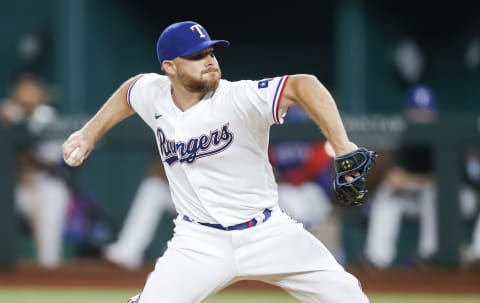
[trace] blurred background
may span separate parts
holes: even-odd
[[[428,1],[327,0],[318,2],[298,1],[283,8],[268,2],[232,2],[166,3],[150,0],[16,0],[3,3],[1,12],[0,85],[3,97],[0,128],[0,238],[0,270],[12,270],[30,263],[52,269],[84,260],[114,263],[128,270],[135,270],[161,255],[172,232],[174,214],[167,199],[150,199],[163,183],[161,168],[155,161],[156,146],[147,126],[135,116],[121,123],[99,142],[95,151],[79,169],[71,169],[62,163],[60,151],[61,142],[95,112],[124,80],[138,73],[161,72],[155,53],[156,40],[160,32],[173,21],[195,20],[207,28],[212,38],[230,40],[230,47],[216,52],[224,76],[227,80],[256,79],[295,73],[313,73],[331,92],[337,102],[351,137],[355,143],[380,152],[378,163],[370,178],[369,200],[363,208],[348,209],[334,203],[330,193],[331,157],[321,134],[301,110],[291,110],[285,125],[272,127],[270,154],[284,198],[282,204],[329,247],[343,265],[362,271],[380,271],[398,268],[414,270],[445,268],[479,273],[480,267],[480,227],[478,193],[480,186],[480,26],[479,5],[465,0],[433,4]],[[155,210],[140,228],[129,232],[132,220]],[[150,206],[135,206],[138,200],[152,200]],[[307,209],[298,209],[303,202]]]

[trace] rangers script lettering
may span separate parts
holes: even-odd
[[[185,142],[175,142],[175,140],[168,140],[165,134],[161,128],[157,128],[157,133],[159,145],[159,149],[164,160],[164,161],[170,165],[174,164],[178,159],[181,162],[193,163],[198,158],[212,155],[223,151],[232,143],[234,135],[228,130],[229,124],[227,123],[219,129],[212,130],[209,135],[203,134],[196,138],[192,138]],[[209,150],[212,145],[213,143],[213,149]]]

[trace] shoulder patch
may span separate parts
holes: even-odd
[[[267,88],[269,84],[269,80],[270,81],[273,79],[271,78],[267,79],[265,79],[258,81],[258,86],[257,84],[258,89]]]

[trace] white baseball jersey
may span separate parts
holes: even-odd
[[[247,221],[261,214],[265,208],[277,207],[278,199],[277,188],[267,152],[270,127],[274,124],[282,124],[284,113],[279,112],[279,105],[288,76],[256,81],[247,80],[233,82],[221,79],[219,86],[213,93],[209,93],[193,107],[183,112],[172,101],[170,80],[164,75],[150,73],[142,76],[129,87],[128,102],[154,132],[160,155],[164,163],[172,194],[173,201],[178,212],[199,222],[218,223],[229,226]]]

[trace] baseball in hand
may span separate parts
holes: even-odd
[[[66,163],[67,164],[72,167],[76,167],[80,165],[83,161],[84,160],[84,156],[80,154],[80,148],[78,147],[73,150],[73,151],[65,161]]]

